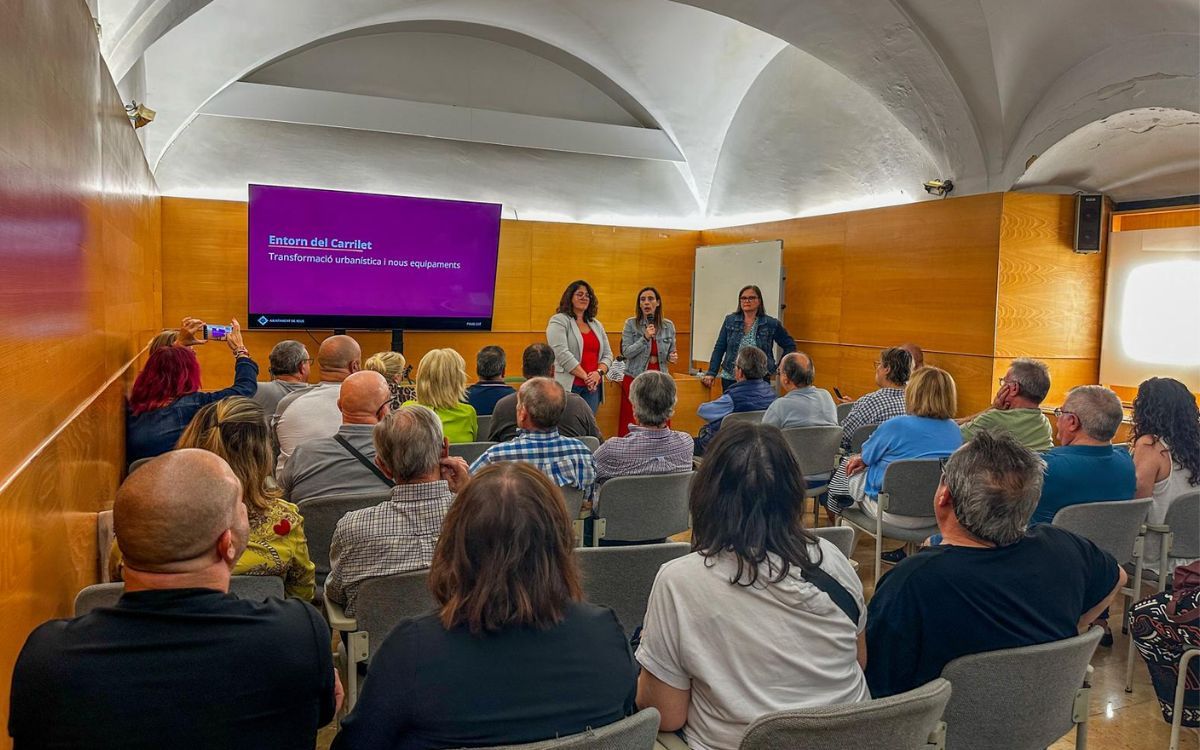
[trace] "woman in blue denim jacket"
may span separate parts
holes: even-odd
[[[203,328],[204,322],[186,317],[175,344],[155,350],[135,382],[130,394],[126,422],[126,460],[131,463],[136,460],[156,456],[172,450],[197,411],[206,404],[231,396],[254,397],[257,387],[258,367],[245,348],[238,323],[235,319],[226,341],[235,358],[235,379],[232,386],[216,392],[200,392],[200,366],[195,354],[189,347],[205,342],[197,335]]]
[[[634,378],[647,370],[669,371],[668,363],[675,364],[678,360],[676,329],[672,321],[662,317],[662,302],[659,292],[653,287],[644,287],[638,294],[635,316],[626,319],[622,335],[621,352],[626,364],[624,379],[621,384],[621,396],[618,427],[618,437],[629,433],[629,424],[633,422],[633,412],[629,397],[630,388]]]
[[[795,341],[788,333],[780,320],[768,315],[763,308],[762,293],[758,286],[752,285],[743,288],[739,293],[739,309],[725,318],[713,350],[708,369],[702,378],[704,385],[709,388],[717,376],[721,378],[725,391],[735,383],[733,369],[738,350],[746,346],[756,346],[766,354],[768,365],[768,374],[773,374],[777,368],[773,353],[774,344],[778,344],[785,354],[796,351]]]

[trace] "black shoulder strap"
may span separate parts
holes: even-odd
[[[818,567],[814,567],[812,570],[802,571],[802,577],[828,595],[857,628],[859,622],[860,610],[854,598],[846,588],[830,575]]]
[[[336,441],[340,444],[353,456],[361,463],[373,472],[383,483],[389,487],[394,487],[395,483],[390,479],[369,459],[363,454],[351,445],[341,434],[334,436]]]

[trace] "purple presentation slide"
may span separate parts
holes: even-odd
[[[251,328],[369,328],[490,329],[493,310],[501,205],[492,204],[272,186],[250,185],[249,194],[248,281],[249,300],[248,321]]]

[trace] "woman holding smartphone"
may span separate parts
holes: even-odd
[[[626,435],[633,420],[633,411],[629,396],[630,388],[635,377],[648,370],[668,371],[667,363],[673,364],[678,361],[676,330],[672,321],[663,317],[661,296],[655,287],[644,287],[638,294],[634,316],[625,320],[621,346],[626,365],[625,376],[621,383],[620,412],[618,426],[618,436]]]

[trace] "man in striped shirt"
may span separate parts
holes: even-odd
[[[672,430],[668,423],[676,408],[677,390],[671,375],[659,371],[647,370],[635,378],[630,390],[630,397],[636,422],[625,437],[609,439],[598,448],[594,456],[598,483],[614,477],[688,472],[692,470],[694,441],[686,432]]]
[[[560,487],[573,487],[582,491],[585,499],[590,500],[594,493],[596,473],[591,452],[580,440],[561,436],[557,427],[565,407],[566,392],[555,380],[543,376],[527,380],[520,388],[517,395],[517,413],[518,436],[513,440],[492,446],[469,467],[472,474],[493,463],[504,461],[524,461],[534,465]]]

